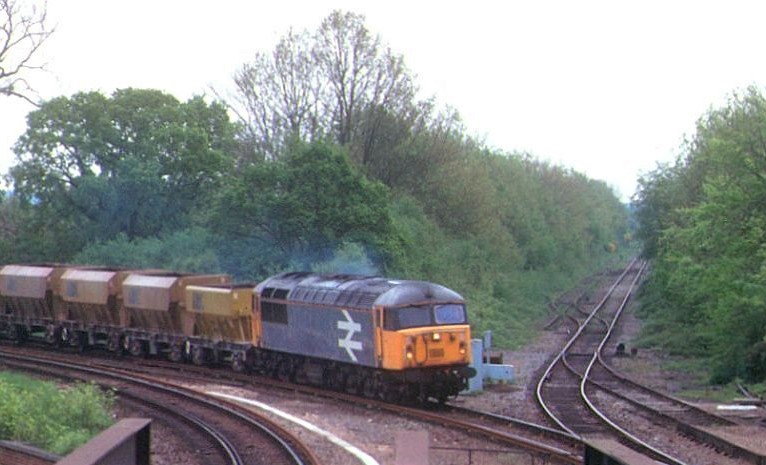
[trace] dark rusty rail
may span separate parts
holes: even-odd
[[[83,364],[73,363],[37,356],[21,355],[5,350],[0,350],[0,361],[7,365],[51,375],[51,369],[79,372],[83,377],[92,377],[107,378],[123,385],[128,384],[155,391],[181,399],[185,402],[197,404],[235,419],[241,423],[250,427],[267,437],[290,458],[289,463],[296,465],[317,465],[320,461],[303,445],[299,439],[269,419],[242,408],[235,404],[219,400],[212,400],[197,392],[146,376],[119,369],[102,367],[94,368]],[[227,463],[241,465],[246,463],[240,455],[236,446],[231,442],[226,433],[193,413],[183,412],[177,407],[149,400],[139,393],[131,395],[123,386],[118,395],[130,397],[153,408],[170,412],[181,417],[187,422],[205,431],[217,443],[219,448],[227,458]],[[56,376],[68,376],[62,374]]]

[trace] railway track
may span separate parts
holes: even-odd
[[[152,369],[168,369],[175,372],[174,376],[188,377],[193,382],[200,376],[209,380],[211,371],[220,374],[219,382],[230,383],[236,386],[254,384],[261,388],[265,387],[293,392],[313,398],[320,398],[332,401],[344,406],[354,404],[363,408],[382,411],[455,430],[463,431],[471,436],[487,439],[498,446],[522,450],[543,459],[547,463],[582,464],[583,445],[580,440],[565,432],[511,417],[450,405],[431,404],[423,407],[412,407],[393,404],[347,393],[324,390],[310,386],[288,383],[266,377],[242,375],[203,367],[185,366],[184,371],[178,372],[178,365],[164,362],[146,361],[146,366]]]
[[[488,440],[500,447],[506,447],[525,451],[534,456],[543,458],[544,463],[582,464],[583,444],[579,439],[565,432],[515,418],[451,405],[430,404],[424,407],[413,407],[398,405],[346,393],[330,391],[309,386],[292,384],[269,378],[240,375],[225,373],[218,381],[229,383],[239,386],[256,383],[260,389],[265,387],[293,392],[313,398],[320,398],[332,401],[344,406],[353,404],[363,408],[386,412],[454,430],[463,431],[469,435]],[[188,371],[181,376],[206,376],[210,369],[190,367],[192,371]],[[164,368],[176,370],[178,366],[162,363]]]
[[[80,364],[88,363],[89,368],[100,372],[105,370],[129,373],[133,376],[172,379],[176,382],[195,385],[213,382],[238,388],[257,387],[260,391],[265,388],[283,391],[306,397],[307,401],[319,398],[334,402],[343,407],[354,405],[360,408],[382,412],[465,433],[469,436],[492,443],[500,454],[505,450],[522,451],[529,455],[540,458],[547,464],[582,464],[583,445],[579,440],[561,431],[512,418],[458,407],[433,405],[421,408],[396,405],[347,393],[329,391],[307,386],[283,382],[272,378],[234,373],[230,371],[190,365],[181,365],[159,360],[116,359],[112,357],[86,356],[78,354],[51,354],[37,348],[28,348],[36,354],[44,354],[55,362],[74,355]],[[0,361],[7,352],[15,353],[22,349],[15,347],[0,348]]]
[[[185,424],[186,428],[181,435],[191,434],[185,440],[205,456],[204,464],[248,465],[266,464],[315,465],[319,463],[313,453],[304,446],[298,438],[266,418],[231,403],[211,399],[192,391],[145,374],[140,375],[124,369],[89,366],[81,361],[62,361],[61,357],[37,353],[31,355],[18,348],[1,348],[0,353],[0,363],[14,369],[34,372],[59,378],[92,381],[104,386],[116,389],[118,396],[140,406],[141,410],[151,413],[153,417],[176,425]]]
[[[548,367],[537,386],[537,400],[544,412],[563,430],[581,439],[611,438],[647,457],[647,461],[653,460],[671,464],[715,464],[766,463],[765,456],[714,432],[718,429],[736,426],[732,421],[709,413],[680,400],[657,392],[625,378],[609,367],[604,359],[603,352],[643,270],[635,261],[618,278],[600,302],[581,324],[577,331]]]
[[[765,463],[760,456],[734,443],[730,445],[710,429],[727,428],[733,423],[723,418],[712,419],[684,404],[675,403],[676,399],[654,399],[641,385],[629,386],[608,365],[602,354],[616,323],[620,309],[624,307],[640,274],[640,269],[635,266],[622,274],[592,312],[582,312],[582,303],[574,305],[577,315],[564,315],[565,323],[574,336],[542,377],[537,390],[555,401],[558,405],[548,407],[555,427],[545,427],[514,418],[452,406],[427,409],[397,406],[349,394],[278,381],[267,377],[239,374],[226,370],[174,363],[153,359],[116,359],[111,356],[68,354],[57,354],[62,358],[77,356],[98,370],[106,368],[193,383],[211,382],[240,387],[256,386],[289,391],[314,398],[330,399],[340,405],[356,404],[363,408],[389,412],[454,430],[460,430],[471,436],[487,439],[496,446],[526,451],[546,463],[582,463],[583,439],[617,435],[624,444],[629,444],[653,460],[674,464],[709,463],[722,464]],[[688,442],[687,449],[721,450],[720,457],[711,462],[697,461],[694,455],[682,451],[677,459],[675,446],[670,452],[657,444],[653,435],[664,435],[666,428],[683,431],[680,435],[668,434],[673,442]],[[610,418],[627,416],[644,419],[648,436],[641,440],[641,434],[628,434],[634,425],[619,426]],[[690,432],[682,425],[690,425],[705,433]],[[663,415],[675,417],[673,425]],[[618,433],[610,432],[615,427]]]
[[[152,369],[168,369],[176,375],[195,383],[200,377],[210,380],[210,372],[221,374],[215,381],[237,386],[256,385],[260,389],[265,387],[304,395],[311,399],[320,398],[334,402],[342,406],[355,405],[361,408],[385,412],[454,430],[462,431],[471,436],[487,440],[497,446],[524,451],[534,456],[543,458],[544,463],[559,464],[582,464],[582,443],[577,439],[560,431],[513,418],[451,406],[430,405],[423,408],[398,405],[363,397],[348,393],[329,391],[309,386],[284,382],[266,377],[242,375],[203,367],[184,366],[184,371],[178,371],[178,365],[164,362],[146,361],[145,367]]]

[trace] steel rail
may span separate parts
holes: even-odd
[[[611,428],[619,433],[626,439],[640,448],[655,454],[663,460],[671,464],[682,465],[687,465],[686,463],[661,451],[635,436],[611,420],[602,412],[598,409],[588,396],[586,392],[586,385],[590,382],[589,377],[591,371],[608,340],[629,300],[632,295],[633,289],[640,278],[645,266],[643,263],[636,276],[631,283],[630,289],[626,294],[615,314],[604,337],[597,348],[586,369],[581,378],[580,387],[580,396],[588,407],[590,411]]]
[[[130,398],[135,402],[149,405],[153,408],[164,411],[181,418],[202,431],[212,438],[228,458],[229,463],[233,465],[243,465],[245,463],[232,443],[223,433],[200,418],[198,416],[176,410],[166,405],[140,397],[130,393],[122,391],[118,396]]]
[[[428,412],[424,410],[401,406],[389,406],[389,408],[416,418],[425,419],[436,424],[449,425],[455,427],[459,427],[471,433],[479,433],[489,438],[520,447],[524,449],[547,455],[567,463],[578,465],[582,463],[582,457],[563,449],[534,440],[473,423],[446,417],[435,413]]]
[[[537,385],[536,392],[536,400],[547,416],[551,419],[563,430],[575,437],[580,438],[582,437],[562,422],[551,410],[546,404],[543,398],[542,392],[544,384],[549,380],[552,372],[557,363],[564,358],[566,353],[579,337],[589,322],[605,304],[616,288],[622,281],[627,274],[633,267],[637,261],[635,257],[620,275],[601,300],[595,307],[583,323],[579,325],[578,329],[563,348],[549,365]]]
[[[419,408],[414,408],[390,403],[370,398],[363,398],[353,395],[304,385],[282,382],[269,378],[262,378],[258,377],[259,385],[317,397],[330,399],[347,404],[354,403],[366,408],[372,408],[386,411],[413,418],[430,423],[460,429],[468,433],[552,457],[567,463],[580,464],[582,459],[581,455],[525,437],[502,431],[494,431],[490,428],[470,422],[463,422]],[[177,370],[179,364],[161,363],[151,362],[145,366]],[[242,377],[226,372],[227,379],[239,382],[245,381],[252,382],[255,378],[250,376]],[[198,367],[188,366],[189,370],[198,374]],[[107,365],[97,364],[98,368],[102,366],[108,369],[115,369]],[[566,433],[554,429],[562,437],[566,437]],[[208,373],[208,369],[200,372]],[[135,372],[131,372],[131,376],[135,376]]]
[[[623,299],[610,324],[606,324],[607,330],[593,354],[584,373],[579,373],[567,362],[567,354],[573,345],[580,337],[593,319],[597,318],[604,324],[603,318],[595,316],[601,311],[608,299],[612,297],[616,287],[622,283],[629,271],[635,267],[637,259],[633,259],[607,292],[603,298],[580,326],[575,334],[551,363],[538,384],[537,395],[538,402],[543,408],[547,415],[566,431],[582,439],[582,435],[578,434],[571,429],[548,408],[542,396],[543,387],[550,377],[554,367],[560,362],[564,364],[565,368],[580,378],[579,389],[580,396],[588,409],[604,424],[616,432],[625,440],[633,444],[633,446],[672,465],[688,465],[674,457],[670,456],[648,444],[631,434],[609,419],[601,412],[595,406],[585,393],[585,386],[589,382],[588,378],[592,367],[610,336],[619,318],[632,295],[633,289],[644,271],[646,264],[642,263],[636,275],[630,283],[630,288]]]
[[[717,423],[730,426],[741,424],[736,421],[708,411],[684,400],[666,393],[652,389],[635,381],[620,373],[610,366],[603,358],[602,353],[598,353],[598,364],[611,375],[623,383],[652,395],[684,407],[702,416],[708,417]],[[619,397],[620,395],[599,381],[590,380],[591,383]]]
[[[145,387],[162,390],[184,398],[193,400],[214,409],[224,410],[228,414],[234,416],[257,429],[277,443],[290,458],[294,465],[308,465],[319,462],[306,448],[300,452],[307,456],[311,459],[307,462],[302,459],[299,452],[283,438],[273,431],[275,430],[286,433],[284,429],[273,423],[264,420],[256,420],[249,415],[242,413],[242,409],[233,403],[221,400],[213,401],[198,393],[166,383],[148,380],[134,373],[126,374],[117,369],[92,368],[76,364],[50,360],[38,357],[13,354],[0,349],[0,354],[5,359],[10,359],[23,362],[47,365],[63,369],[71,369],[97,376],[104,376],[123,381],[137,384]],[[238,465],[242,462],[231,462]],[[225,440],[228,444],[227,448],[232,445]],[[173,409],[172,413],[179,413]],[[238,453],[233,452],[238,458]]]
[[[705,410],[676,397],[649,388],[619,373],[606,363],[603,357],[604,348],[632,294],[632,290],[626,297],[617,312],[607,334],[597,350],[581,383],[581,394],[588,404],[592,404],[585,391],[585,384],[589,383],[604,391],[633,405],[660,417],[669,422],[674,423],[679,430],[703,442],[710,444],[732,456],[742,457],[756,464],[766,463],[766,459],[763,455],[730,442],[704,430],[642,404],[594,380],[589,375],[596,363],[621,382],[660,398],[682,406],[687,409],[697,414],[708,418],[720,424],[729,425],[735,425],[739,423]],[[594,413],[601,416],[602,412],[595,409]],[[602,419],[612,424],[604,415]],[[645,266],[636,278],[638,280]]]
[[[449,408],[457,412],[484,417],[503,422],[532,431],[539,434],[546,435],[561,441],[582,444],[580,439],[564,431],[524,420],[495,413],[478,410],[459,406],[449,405]]]

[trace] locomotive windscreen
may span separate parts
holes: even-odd
[[[434,315],[436,324],[442,325],[449,324],[463,324],[466,322],[465,309],[464,305],[455,304],[434,305]]]
[[[408,328],[438,325],[466,324],[465,308],[462,304],[442,304],[440,305],[432,305],[412,306],[396,308],[385,308],[384,325],[385,329],[390,330],[396,330]]]

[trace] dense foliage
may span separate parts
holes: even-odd
[[[713,366],[713,381],[726,381],[738,376],[753,380],[766,379],[766,100],[756,88],[750,88],[742,95],[734,95],[725,107],[712,110],[698,121],[696,133],[687,146],[684,155],[672,165],[661,167],[641,180],[638,198],[639,233],[645,244],[645,254],[653,260],[653,272],[645,287],[643,310],[649,321],[646,331],[648,341],[660,343],[678,353],[708,358]]]
[[[26,376],[8,373],[0,373],[0,438],[28,443],[57,454],[64,455],[70,452],[113,423],[111,412],[114,402],[113,393],[101,391],[95,384],[79,383],[63,389],[52,382],[34,380]]]
[[[190,214],[201,206],[205,196],[217,187],[222,176],[231,166],[229,154],[234,144],[234,130],[222,105],[216,103],[209,105],[199,97],[182,104],[171,96],[155,90],[123,89],[108,97],[96,92],[78,93],[70,98],[60,97],[47,102],[28,116],[28,129],[15,146],[19,161],[10,172],[16,197],[31,209],[46,210],[44,227],[65,223],[77,227],[77,237],[70,238],[76,249],[91,241],[111,238],[121,233],[130,238],[145,237],[187,226]]]
[[[227,272],[242,280],[257,280],[286,269],[376,273],[441,282],[467,296],[478,329],[494,328],[499,343],[509,345],[529,336],[528,325],[546,311],[546,298],[625,250],[626,210],[604,183],[524,155],[491,150],[467,136],[455,111],[438,111],[432,101],[415,101],[415,85],[402,60],[368,32],[361,16],[336,12],[329,16],[315,33],[289,33],[271,53],[261,53],[235,77],[239,95],[229,103],[238,120],[230,121],[222,103],[195,98],[183,103],[157,90],[124,89],[107,96],[94,92],[52,99],[30,114],[28,129],[16,146],[18,160],[9,177],[15,191],[0,204],[0,260],[5,261],[57,261],[137,267],[162,267],[195,272]],[[316,87],[318,79],[332,85]]]

